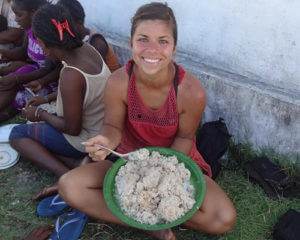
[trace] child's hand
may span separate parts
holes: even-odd
[[[30,98],[26,103],[25,108],[32,106],[38,106],[38,105],[46,103],[46,100],[44,96],[37,96]]]
[[[28,120],[32,122],[35,122],[39,120],[36,117],[36,115],[37,107],[34,107],[30,106],[25,108],[24,109],[23,107],[22,112],[26,118]]]

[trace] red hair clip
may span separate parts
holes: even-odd
[[[57,23],[55,19],[51,19],[52,22],[55,26],[59,34],[60,41],[64,40],[63,39],[63,29],[66,29],[71,36],[74,37],[75,37],[75,36],[71,30],[70,31],[69,25],[67,20],[64,21],[66,22],[61,23],[58,21]]]

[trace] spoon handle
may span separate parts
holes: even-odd
[[[130,154],[131,153],[122,154],[115,151],[111,149],[106,147],[99,144],[95,144],[92,146],[99,147],[101,149],[103,149],[113,154],[122,158],[126,160],[128,160],[128,158]],[[87,145],[87,142],[82,142],[83,145]]]

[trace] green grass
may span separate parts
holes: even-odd
[[[279,200],[271,200],[266,196],[261,188],[253,184],[246,178],[242,169],[243,163],[256,157],[256,153],[252,150],[251,145],[247,144],[235,144],[231,143],[229,157],[230,163],[227,169],[223,169],[220,175],[216,180],[220,185],[228,194],[232,200],[237,210],[238,218],[234,229],[229,233],[219,236],[215,236],[196,232],[179,227],[174,228],[177,239],[210,240],[265,240],[272,239],[272,230],[279,216],[285,213],[287,209],[292,208],[300,211],[300,199],[291,199],[283,198]],[[45,186],[50,184],[57,180],[50,174],[39,169],[28,162],[22,158],[14,167],[4,170],[0,170],[0,240],[19,240],[36,227],[43,225],[51,225],[55,224],[56,217],[39,217],[36,213],[36,208],[38,203],[31,200],[32,196]],[[111,224],[104,223],[90,218],[80,237],[81,240],[128,240],[133,239],[142,240],[153,239],[140,231]],[[287,164],[284,168],[290,173],[296,173],[291,165]],[[279,155],[271,155],[275,161],[280,159]],[[17,121],[22,122],[22,117]],[[262,154],[267,152],[261,151]]]

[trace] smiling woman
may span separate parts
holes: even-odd
[[[75,169],[62,176],[59,182],[59,192],[63,199],[70,205],[95,218],[119,224],[127,225],[112,214],[104,201],[102,189],[104,177],[112,164],[107,157],[109,153],[94,146],[98,144],[117,150],[122,153],[130,152],[136,149],[151,146],[157,146],[171,148],[189,156],[202,170],[206,174],[205,178],[207,191],[202,206],[193,216],[184,223],[186,227],[199,231],[203,231],[213,234],[221,234],[233,228],[236,218],[236,212],[230,200],[223,190],[211,179],[211,169],[196,149],[195,140],[195,134],[205,108],[206,98],[205,91],[199,80],[174,62],[172,58],[176,51],[177,37],[177,30],[176,21],[172,9],[162,3],[150,3],[140,7],[132,19],[131,39],[130,43],[133,59],[124,67],[114,72],[108,80],[105,91],[105,110],[104,121],[99,135],[89,140],[86,147],[90,157],[98,163],[88,164]],[[158,239],[176,239],[170,228],[159,231],[146,231]]]
[[[177,35],[177,25],[175,17],[172,10],[155,4],[152,4],[143,9],[141,8],[132,19],[131,35],[131,39],[130,43],[134,62],[141,67],[146,75],[148,73],[153,74],[158,71],[172,71],[172,63],[170,66],[171,58],[176,53]]]

